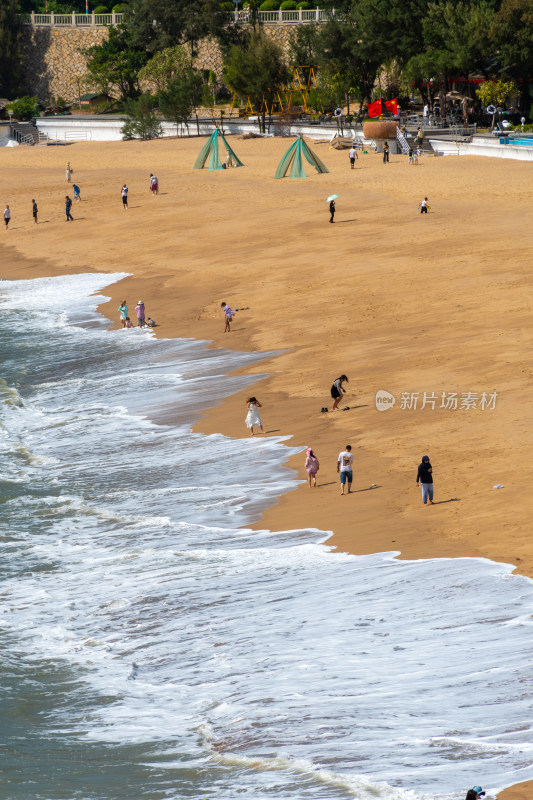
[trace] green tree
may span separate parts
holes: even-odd
[[[154,55],[139,72],[139,79],[143,81],[149,81],[154,84],[158,92],[162,91],[175,77],[185,75],[191,66],[191,59],[190,55],[184,47],[180,45],[172,47],[166,48],[154,54]]]
[[[230,89],[242,97],[249,97],[254,108],[261,109],[262,117],[262,129],[265,130],[265,117],[266,113],[265,102],[269,109],[276,94],[286,82],[288,78],[288,71],[281,48],[274,41],[259,33],[255,32],[250,35],[246,46],[234,45],[231,49],[225,64],[225,80]]]
[[[378,71],[384,60],[384,54],[368,33],[362,27],[359,13],[355,7],[342,20],[334,19],[328,22],[320,31],[320,51],[319,68],[330,76],[329,89],[337,98],[336,102],[348,102],[350,94],[355,94],[362,105],[370,100]],[[324,85],[323,75],[318,82]]]
[[[144,51],[132,47],[125,31],[121,28],[110,27],[107,40],[98,45],[89,48],[84,52],[88,58],[87,69],[87,83],[95,85],[104,93],[112,93],[118,89],[121,99],[134,98],[139,95],[139,72],[149,58]]]
[[[193,55],[195,54],[198,42],[209,34],[216,35],[222,34],[229,21],[227,12],[221,6],[219,0],[130,0],[125,22],[130,45],[152,52],[179,44],[189,44]]]
[[[12,96],[20,89],[21,81],[21,60],[22,56],[20,46],[21,24],[17,14],[17,0],[1,0],[0,5],[0,95],[6,97]]]
[[[38,114],[38,99],[34,96],[23,96],[8,104],[7,108],[13,112],[13,117],[19,121],[26,121],[30,120]]]
[[[435,92],[439,92],[443,98],[449,90],[451,78],[461,74],[466,75],[470,72],[480,72],[485,75],[494,67],[495,61],[494,47],[491,42],[491,31],[494,19],[494,10],[491,3],[483,0],[472,3],[461,1],[454,3],[449,1],[444,3],[431,3],[422,24],[422,34],[423,46],[420,52],[409,60],[406,67],[407,76],[421,85],[423,97],[431,102]]]
[[[127,100],[125,108],[128,119],[122,128],[123,139],[130,139],[139,138],[143,140],[147,140],[157,138],[162,135],[162,130],[160,122],[154,111],[154,97],[148,93],[145,93],[136,99]]]
[[[159,107],[163,115],[174,122],[179,135],[179,126],[184,123],[188,125],[188,120],[199,101],[203,86],[202,78],[199,72],[190,68],[185,75],[176,75],[159,94]]]
[[[498,50],[501,63],[501,75],[515,80],[519,86],[520,100],[520,108],[525,116],[529,117],[531,102],[529,80],[533,73],[533,0],[503,0],[500,8],[495,17],[492,32],[494,43]]]

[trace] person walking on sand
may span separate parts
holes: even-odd
[[[349,157],[351,165],[351,169],[353,170],[355,165],[355,160],[358,159],[357,152],[354,146],[353,145],[349,151]]]
[[[222,301],[221,306],[224,312],[225,318],[225,325],[224,332],[230,332],[231,328],[230,329],[230,324],[234,316],[233,310],[224,302]]]
[[[38,224],[38,207],[35,199],[32,199],[32,212],[34,223],[34,224]]]
[[[418,469],[416,482],[417,488],[420,482],[422,493],[422,500],[424,504],[433,504],[433,484],[432,467],[430,461],[429,456],[423,455],[421,464],[418,467]]]
[[[124,184],[121,190],[122,201],[123,205],[123,210],[128,210],[128,188],[126,184]]]
[[[79,187],[77,184],[73,184],[74,198],[75,201],[80,202],[81,200],[81,192]]]
[[[71,169],[70,162],[67,162],[65,174],[66,180],[69,184],[70,183],[73,170]]]
[[[313,488],[317,486],[316,479],[317,472],[319,471],[319,463],[318,459],[311,448],[307,448],[305,466],[308,476],[309,487]]]
[[[138,326],[142,328],[145,326],[145,308],[144,304],[142,300],[139,300],[135,308],[137,315],[138,322]]]
[[[389,163],[389,146],[388,141],[385,141],[383,147],[383,163]]]
[[[347,376],[343,374],[333,382],[330,392],[334,401],[333,404],[332,411],[337,410],[338,405],[342,397],[346,390],[342,386],[343,382],[350,382]]]
[[[335,200],[331,200],[329,206],[330,215],[330,219],[329,221],[330,223],[334,223],[334,217],[336,209],[335,204]]]
[[[262,407],[262,405],[254,396],[247,399],[248,411],[245,421],[246,425],[250,430],[252,435],[254,435],[254,426],[259,426],[262,433],[264,432],[261,418],[258,409]]]
[[[6,205],[6,207],[4,210],[4,214],[5,230],[7,231],[11,217],[11,213],[9,205]]]
[[[351,445],[346,445],[346,449],[339,454],[337,462],[337,472],[340,472],[341,494],[343,496],[346,482],[348,485],[347,494],[351,493],[351,488],[353,480],[353,474],[352,470],[353,460],[353,455],[351,452]]]
[[[150,189],[152,193],[152,196],[157,195],[158,195],[158,180],[156,176],[152,174],[150,174]]]
[[[126,301],[127,300],[123,300],[121,304],[119,305],[118,310],[123,327],[126,327],[126,321],[128,318],[128,307]]]
[[[423,214],[423,213],[427,214],[428,212],[428,199],[426,196],[423,201],[420,204],[420,213]]]
[[[74,221],[74,219],[71,214],[72,200],[67,194],[65,198],[66,221]]]

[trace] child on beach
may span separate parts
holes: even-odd
[[[428,213],[428,199],[426,196],[422,202],[421,202],[419,206],[420,210],[420,213]]]
[[[351,169],[354,169],[355,161],[357,158],[358,160],[357,152],[354,146],[353,145],[349,152],[349,157],[351,165]]]
[[[34,223],[35,224],[39,223],[38,222],[38,207],[36,202],[35,199],[32,199],[32,212]]]
[[[158,180],[156,176],[152,174],[150,174],[150,189],[152,193],[152,197],[153,196],[158,194]]]
[[[74,198],[75,201],[80,202],[81,198],[81,194],[79,186],[75,184],[73,184]]]
[[[318,459],[311,448],[308,447],[306,457],[305,466],[308,476],[309,487],[312,488],[317,486],[316,480],[316,476],[319,469],[319,463]]]
[[[121,191],[122,200],[123,206],[123,210],[128,210],[128,188],[126,184],[124,184]]]
[[[123,300],[121,304],[119,305],[118,310],[123,327],[126,327],[126,322],[128,318],[129,320],[128,313],[128,307],[126,301],[127,300]]]
[[[262,407],[261,403],[254,397],[250,397],[246,402],[248,403],[248,413],[245,420],[246,425],[251,431],[251,435],[254,435],[254,426],[259,426],[262,433],[264,432],[261,418],[258,409]]]
[[[4,211],[4,217],[5,227],[6,231],[7,231],[11,216],[11,213],[9,205],[6,205],[6,207]]]
[[[128,317],[126,317],[124,324],[124,328],[131,328],[135,327],[133,325],[128,315]]]
[[[233,310],[224,302],[220,303],[224,311],[225,319],[225,325],[224,332],[230,332],[231,328],[230,329],[230,324],[233,318],[234,314]]]
[[[147,324],[148,327],[153,328],[156,326],[156,322],[150,317],[148,317]]]

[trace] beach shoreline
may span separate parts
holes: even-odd
[[[73,208],[75,223],[65,230],[61,216],[63,152],[20,148],[6,166],[2,188],[14,210],[12,225],[2,240],[10,262],[3,265],[1,278],[18,279],[82,272],[128,272],[134,275],[104,289],[111,301],[99,307],[114,328],[120,327],[116,308],[125,296],[133,319],[136,300],[144,299],[147,313],[157,320],[156,336],[205,339],[209,346],[279,354],[262,359],[239,373],[268,377],[203,413],[193,430],[243,438],[247,393],[258,395],[267,434],[292,436],[288,444],[302,448],[302,453],[287,460],[303,482],[266,510],[254,527],[273,531],[314,527],[335,533],[327,544],[355,554],[400,550],[402,558],[482,557],[514,564],[520,573],[533,578],[533,548],[528,539],[529,504],[523,493],[528,480],[530,440],[527,393],[531,372],[526,358],[529,278],[526,259],[530,235],[516,218],[516,198],[532,203],[523,166],[495,164],[490,177],[482,159],[429,159],[413,170],[399,157],[391,157],[390,174],[377,156],[368,153],[350,176],[347,155],[315,146],[333,173],[303,181],[268,181],[288,141],[236,140],[235,149],[249,167],[224,173],[192,173],[191,164],[199,142],[79,144],[68,151],[84,201]],[[422,392],[498,392],[495,410],[400,410],[401,394]],[[425,508],[415,485],[417,463],[426,450],[434,462],[437,506]],[[355,449],[354,495],[341,499],[335,467],[337,454],[349,442]],[[331,407],[329,384],[344,371],[350,378],[345,411],[320,413],[321,406]],[[484,215],[489,187],[505,173],[509,186],[498,199],[498,231]],[[317,491],[307,488],[303,464],[307,445],[313,447],[321,461]],[[345,227],[327,227],[326,194],[341,187],[337,218]],[[397,396],[396,409],[379,413],[374,406],[375,392],[384,389]],[[223,334],[222,300],[239,309],[230,334]],[[45,225],[32,226],[28,198],[38,193]],[[124,171],[130,175],[130,211],[122,212],[119,191]],[[500,795],[508,800],[525,799],[531,784],[518,785]],[[415,203],[428,193],[434,212],[421,221]],[[159,173],[162,195],[152,199],[148,187],[148,172]],[[236,191],[243,193],[238,207],[251,217],[245,233],[233,203]],[[514,252],[500,252],[509,238],[521,244]],[[20,222],[19,206],[28,205],[27,218]],[[357,193],[347,184],[357,178]],[[180,186],[179,199],[171,186]]]

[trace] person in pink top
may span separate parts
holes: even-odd
[[[307,450],[305,466],[308,476],[309,487],[312,488],[317,486],[316,480],[316,476],[319,469],[319,463],[318,459],[311,448],[308,448]]]
[[[145,326],[145,307],[143,301],[139,301],[135,308],[137,314],[138,322],[138,326],[142,328]]]

